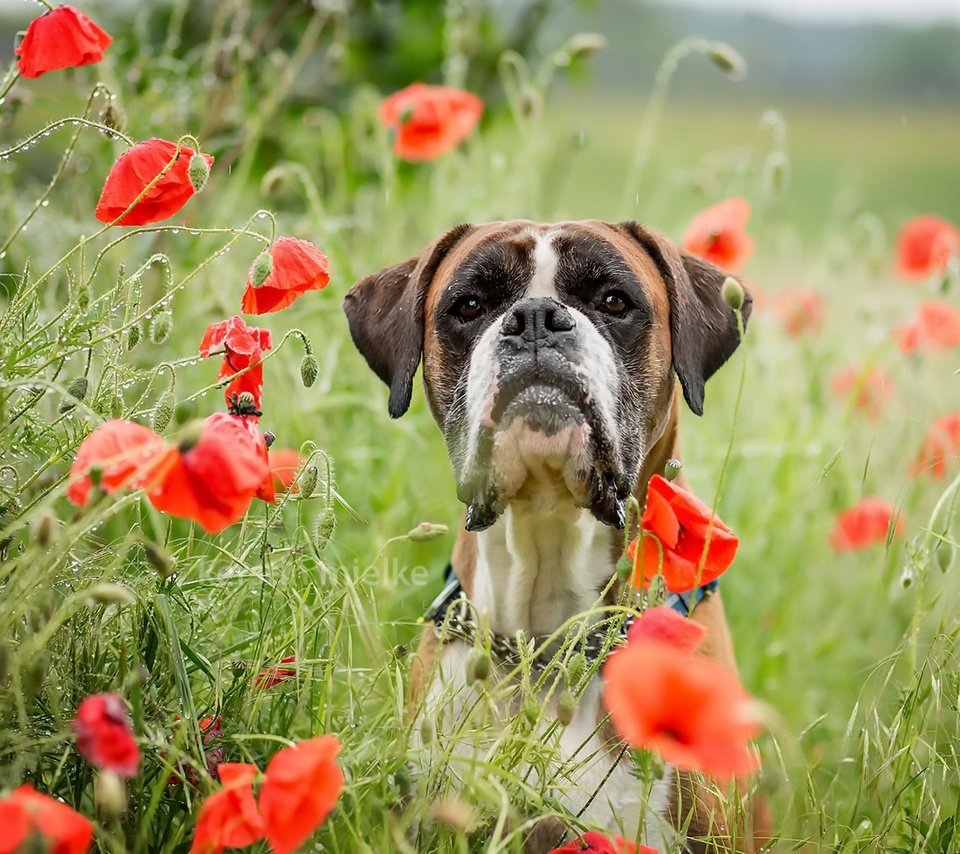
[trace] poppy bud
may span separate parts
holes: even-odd
[[[153,317],[150,327],[150,337],[153,344],[160,345],[166,342],[169,338],[172,331],[173,323],[172,313],[169,311],[160,311]]]
[[[616,565],[616,570],[617,576],[620,581],[625,581],[629,578],[633,571],[633,563],[627,555],[621,555],[618,559]]]
[[[577,708],[577,701],[573,693],[568,689],[564,689],[559,695],[557,703],[557,720],[563,726],[567,726],[571,723]]]
[[[739,311],[742,307],[745,295],[743,287],[737,280],[729,276],[724,279],[721,289],[721,296],[725,303],[735,311]]]
[[[161,433],[166,429],[173,415],[175,402],[173,392],[170,389],[162,394],[155,405],[153,417],[153,427],[156,432]]]
[[[120,605],[132,604],[136,601],[135,597],[129,589],[120,585],[105,582],[96,585],[87,592],[88,597],[96,604],[100,604],[109,605],[113,604]]]
[[[124,117],[120,109],[111,101],[106,106],[101,113],[100,120],[101,123],[112,130],[121,130],[125,122]]]
[[[304,386],[308,388],[314,384],[317,378],[319,371],[319,366],[316,357],[311,353],[307,353],[303,358],[300,367],[302,381]]]
[[[307,464],[300,474],[298,480],[298,489],[299,493],[302,498],[309,498],[313,496],[315,492],[318,480],[319,474],[317,467],[312,464]]]
[[[663,475],[666,480],[671,481],[675,480],[681,471],[682,469],[682,462],[673,458],[669,458],[665,464]]]
[[[322,550],[327,544],[335,531],[336,523],[336,518],[333,509],[328,507],[320,513],[315,522],[314,529],[314,543],[318,551]]]
[[[34,525],[34,537],[37,544],[42,548],[47,548],[53,539],[55,532],[55,527],[56,519],[49,510],[45,510],[36,521]]]
[[[192,400],[184,400],[175,405],[173,414],[175,423],[181,425],[186,423],[196,417],[197,409],[196,401]]]
[[[127,351],[134,349],[139,342],[141,337],[141,332],[139,323],[135,323],[129,327],[127,334],[126,347]]]
[[[188,167],[188,177],[190,182],[196,193],[202,192],[207,182],[209,175],[210,168],[206,158],[192,153]]]
[[[164,580],[168,578],[175,573],[174,561],[171,555],[164,549],[160,546],[148,540],[144,545],[145,556],[148,563]]]
[[[420,729],[420,734],[421,740],[424,745],[428,745],[432,743],[434,735],[434,730],[432,722],[426,715],[421,722]]]
[[[34,699],[41,689],[48,667],[49,661],[46,652],[42,652],[32,656],[26,664],[21,675],[24,691],[27,697]]]
[[[540,706],[531,693],[528,693],[524,699],[523,710],[524,716],[529,724],[534,725],[538,722],[541,711]]]
[[[567,664],[566,673],[566,680],[568,689],[576,689],[584,675],[587,669],[587,663],[585,655],[582,651],[574,655]]]
[[[199,419],[188,423],[183,427],[179,433],[178,449],[182,454],[188,452],[198,444],[205,430],[205,422]],[[244,396],[240,395],[241,399]]]
[[[765,158],[763,175],[764,185],[769,195],[779,195],[785,190],[789,180],[789,162],[785,153],[781,151],[773,151]]]
[[[266,280],[272,271],[273,265],[272,254],[268,251],[264,251],[257,256],[250,270],[250,278],[251,284],[255,287],[260,287]]]
[[[569,39],[564,49],[570,61],[585,61],[606,48],[608,43],[606,38],[600,33],[577,33]]]
[[[712,63],[723,72],[735,80],[741,80],[747,75],[747,65],[745,60],[738,52],[725,42],[715,41],[707,45],[706,54]]]
[[[414,542],[428,542],[442,537],[449,533],[449,529],[447,525],[427,522],[420,522],[415,528],[408,532],[407,539]]]
[[[950,569],[953,563],[955,554],[955,548],[953,543],[946,539],[942,539],[936,547],[935,556],[937,564],[941,571],[945,573]]]
[[[88,390],[89,384],[86,377],[81,376],[73,379],[66,386],[67,396],[61,403],[59,409],[59,413],[65,413],[75,408],[76,404],[84,399]]]
[[[126,809],[127,803],[126,789],[122,780],[115,772],[104,770],[97,775],[94,781],[94,791],[97,808],[102,815],[113,818],[122,815]]]
[[[489,678],[491,667],[491,660],[489,655],[485,650],[477,649],[473,649],[468,656],[466,668],[466,677],[468,683],[479,681],[484,682]]]

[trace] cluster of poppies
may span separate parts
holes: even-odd
[[[939,216],[923,215],[909,220],[899,231],[894,267],[898,277],[913,284],[956,274],[960,269],[960,228]],[[700,211],[691,222],[683,239],[683,249],[734,273],[752,254],[753,241],[746,231],[750,215],[749,201],[735,196]],[[944,299],[928,299],[918,302],[914,317],[893,329],[893,339],[904,354],[919,354],[960,348],[960,312]],[[903,529],[903,519],[891,503],[870,495],[838,515],[829,540],[838,551],[858,550],[887,540]],[[831,378],[830,388],[838,398],[850,401],[855,409],[870,418],[878,418],[894,394],[894,383],[888,372],[877,364],[843,366]],[[911,476],[926,474],[939,479],[945,475],[949,460],[960,454],[960,413],[950,413],[937,417],[928,427],[916,460],[908,469]],[[797,288],[780,293],[774,305],[785,333],[795,337],[819,332],[826,318],[826,302],[822,294],[812,289]],[[751,285],[756,305],[764,301],[758,287]]]

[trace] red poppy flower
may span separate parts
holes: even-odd
[[[245,392],[253,394],[255,408],[260,409],[262,403],[263,369],[261,362],[264,354],[272,348],[271,334],[269,330],[248,326],[241,316],[234,316],[228,319],[208,326],[201,341],[199,352],[202,358],[222,353],[224,357],[218,378],[223,379],[246,369],[251,368],[230,382],[225,389],[225,398],[229,406],[233,397]]]
[[[90,821],[59,800],[37,792],[30,785],[22,785],[7,797],[0,800],[0,852],[6,854],[18,851],[33,850],[32,842],[36,842],[35,836],[40,836],[43,842],[41,849],[56,854],[85,854],[91,846],[94,829]]]
[[[482,99],[471,93],[456,88],[415,83],[381,101],[379,113],[381,124],[393,133],[393,149],[398,157],[412,161],[426,161],[439,157],[456,147],[472,133],[482,115],[484,107]]]
[[[631,841],[618,836],[606,836],[600,833],[591,831],[562,847],[554,849],[550,854],[658,854],[657,850],[651,847],[643,845],[638,845]]]
[[[816,334],[822,327],[825,319],[826,305],[824,298],[819,292],[811,289],[798,288],[780,293],[777,297],[775,307],[785,332],[792,337],[799,337],[807,333]]]
[[[950,413],[937,418],[928,426],[917,461],[910,467],[911,477],[926,473],[937,479],[941,479],[946,475],[949,463],[960,451],[960,413]]]
[[[265,772],[265,778],[260,791],[260,807],[269,843],[276,854],[287,854],[298,849],[304,842],[323,822],[336,803],[343,788],[343,775],[335,760],[340,748],[339,740],[326,734],[281,750],[271,758]]]
[[[204,420],[202,431],[196,443],[178,450],[159,485],[148,495],[150,501],[159,510],[196,521],[210,533],[217,533],[243,516],[254,498],[270,478],[265,441],[254,423],[248,424],[245,418],[225,413],[217,413]]]
[[[754,247],[753,240],[745,231],[750,215],[750,203],[743,197],[732,197],[699,212],[694,218],[684,236],[683,249],[726,270],[735,271],[751,256]]]
[[[898,514],[893,506],[880,498],[868,497],[863,499],[854,506],[838,514],[831,537],[831,542],[836,551],[849,551],[863,549],[877,543],[885,543],[893,521],[893,535],[899,534],[903,526],[903,517]]]
[[[899,275],[908,279],[923,279],[935,274],[941,274],[946,271],[951,257],[960,259],[960,230],[948,221],[934,215],[925,215],[913,218],[902,227],[898,239],[896,265]]]
[[[635,586],[646,588],[658,571],[660,550],[657,541],[661,544],[663,556],[661,569],[667,589],[672,592],[684,592],[715,580],[727,570],[734,560],[739,542],[731,530],[696,496],[659,475],[654,475],[649,481],[645,508],[641,523],[643,532],[641,553],[636,554],[637,538],[629,545],[627,556],[635,563],[633,582]]]
[[[949,304],[941,300],[928,300],[918,304],[916,320],[896,329],[894,334],[903,353],[908,354],[919,351],[931,351],[951,349],[960,346],[960,313]]]
[[[269,462],[273,478],[274,487],[277,492],[287,492],[292,488],[296,491],[295,483],[297,475],[303,462],[299,451],[287,449],[269,449]]]
[[[161,139],[154,138],[135,145],[119,157],[109,172],[95,211],[96,218],[103,223],[125,226],[139,226],[164,220],[176,214],[196,192],[188,173],[190,161],[196,154],[192,149]],[[140,200],[136,201],[146,189],[162,172],[162,176]],[[210,167],[215,159],[209,154],[200,154]],[[179,150],[179,155],[172,165],[167,167]]]
[[[661,642],[643,641],[629,644],[610,656],[603,670],[604,700],[618,732],[632,746],[650,749],[682,771],[698,771],[721,780],[745,776],[756,768],[756,760],[748,743],[758,732],[748,696],[735,676],[713,660],[690,656]]]
[[[664,643],[688,655],[693,655],[705,636],[707,630],[702,624],[681,615],[670,606],[658,606],[646,609],[634,619],[628,632],[628,642],[652,641]]]
[[[297,677],[297,670],[293,668],[274,666],[262,668],[256,678],[255,683],[258,688],[265,689],[271,688],[286,681]],[[292,655],[281,659],[280,664],[295,664],[296,660],[296,656]]]
[[[77,737],[77,748],[87,761],[99,768],[111,771],[123,777],[134,777],[139,769],[140,753],[132,732],[132,727],[124,701],[115,693],[102,693],[88,697],[81,702],[71,725]]]
[[[170,460],[170,448],[162,437],[147,427],[125,420],[112,420],[98,427],[81,442],[72,465],[67,490],[68,499],[76,505],[86,505],[92,487],[91,470],[99,470],[99,484],[107,492],[123,489],[151,488],[163,474],[163,470]]]
[[[219,854],[226,848],[236,848],[248,846],[262,839],[264,834],[264,823],[253,796],[252,783],[257,774],[256,766],[243,763],[224,763],[219,766],[219,776],[224,788],[206,798],[200,810],[190,850],[191,854]]]
[[[91,19],[73,7],[65,5],[48,11],[31,22],[23,39],[14,52],[18,59],[18,71],[24,78],[36,78],[50,71],[99,63],[103,58],[103,52],[112,42],[111,36],[94,23]]]
[[[217,780],[219,766],[224,763],[225,751],[222,746],[207,749],[213,742],[223,738],[222,718],[218,715],[214,717],[207,716],[199,720],[199,728],[202,735],[202,742],[204,749],[205,767],[210,776]],[[195,786],[200,786],[200,775],[192,764],[184,767],[185,763],[177,762],[178,771],[171,772],[167,780],[168,785],[178,786],[183,784],[183,774],[188,782]],[[175,722],[180,721],[180,716],[175,716]]]
[[[865,370],[856,366],[849,366],[835,373],[831,380],[831,390],[839,397],[852,400],[854,407],[871,418],[877,418],[881,414],[893,392],[894,384],[889,374],[878,366],[872,366]]]
[[[325,255],[311,243],[295,238],[281,237],[272,244],[269,250],[272,262],[270,272],[260,285],[254,283],[254,265],[249,272],[241,308],[244,313],[259,315],[280,310],[288,306],[306,292],[325,288],[329,281],[329,262]]]

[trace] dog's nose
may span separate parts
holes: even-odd
[[[566,307],[554,299],[546,297],[531,297],[520,300],[507,312],[501,327],[501,336],[521,346],[532,347],[544,345],[549,346],[558,344],[570,339],[576,328],[575,320]]]

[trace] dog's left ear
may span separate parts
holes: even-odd
[[[634,222],[624,222],[619,226],[642,246],[656,264],[667,288],[670,307],[670,327],[673,363],[688,405],[694,413],[702,416],[706,382],[734,352],[740,343],[740,335],[735,312],[721,297],[722,284],[729,274],[709,263],[682,251],[665,235]],[[752,309],[752,298],[746,290],[741,310],[745,326]]]
[[[344,307],[353,341],[371,368],[390,388],[388,410],[391,417],[396,418],[407,412],[412,396],[413,379],[420,362],[423,346],[423,309],[428,287],[443,260],[454,245],[474,227],[462,223],[445,233],[420,254],[368,276],[356,283],[345,296]]]

